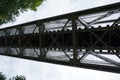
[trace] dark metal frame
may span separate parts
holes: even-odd
[[[120,34],[115,32],[114,30],[120,30],[119,26],[120,22],[120,17],[119,15],[117,19],[115,19],[100,21],[102,19],[110,16],[114,14],[120,13],[120,3],[114,3],[116,4],[112,4],[94,8],[80,11],[67,14],[39,20],[27,23],[14,26],[1,29],[0,30],[1,34],[0,35],[0,42],[1,40],[0,47],[0,55],[2,55],[14,57],[27,59],[45,62],[57,64],[72,66],[86,68],[99,70],[103,71],[107,71],[111,72],[120,73],[120,61],[116,61],[104,56],[104,54],[109,55],[113,55],[117,56],[118,59],[120,59],[120,46],[118,47],[111,47],[111,39],[110,39],[109,38],[108,44],[104,41],[103,42],[103,37],[108,34],[108,37],[110,38],[112,34],[113,34],[118,38],[120,38]],[[98,64],[90,62],[85,62],[84,60],[88,55],[92,55],[96,57],[101,59],[106,62],[110,64],[109,65],[99,64],[99,61]],[[78,34],[81,32],[89,32],[91,36],[90,41],[92,41],[92,36],[96,37],[96,41],[91,45],[83,38],[84,37]],[[91,17],[95,17],[90,15],[98,14],[99,14],[103,13],[105,14],[99,16],[93,20],[88,22],[83,19],[87,16]],[[46,35],[50,36],[46,39],[51,39],[52,41],[49,46],[45,47],[44,45],[46,40],[44,40],[45,35]],[[103,27],[99,26],[98,28],[95,28],[94,25],[99,24],[103,24],[106,23],[110,23],[111,25],[112,26]],[[48,55],[49,51],[56,51],[61,52],[62,55],[57,55],[59,54],[53,55],[53,54]],[[87,46],[78,47],[80,38]],[[64,42],[64,34],[70,34],[68,39]],[[105,31],[99,36],[94,32],[97,31]],[[28,54],[31,52],[26,52],[30,50],[26,50],[28,49],[32,50],[35,54]],[[33,46],[33,43],[38,44],[36,42],[40,42],[38,43],[39,47]],[[58,40],[60,37],[63,42],[61,45]],[[97,48],[97,44],[100,42],[100,43],[105,46],[98,46]],[[8,45],[8,42],[13,43],[15,43],[15,45]],[[73,47],[69,46],[71,47],[66,46],[71,42]],[[52,27],[50,26],[49,28],[49,25],[58,25],[57,27],[53,26]],[[28,32],[26,28],[27,26],[30,30]],[[33,40],[34,42],[32,42],[32,39],[36,39],[37,40]],[[94,51],[99,49],[99,52]],[[63,24],[60,27],[59,24]],[[27,33],[24,33],[26,29]],[[23,39],[25,43],[24,45],[23,43]],[[57,45],[54,48],[53,45]],[[106,52],[102,50],[107,50],[107,52]],[[10,40],[8,39],[12,39],[15,41]],[[26,54],[28,55],[30,56],[26,56]],[[11,50],[14,49],[14,51]],[[14,40],[17,39],[19,40]],[[29,43],[29,48],[28,46]]]

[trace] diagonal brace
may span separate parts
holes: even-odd
[[[118,66],[116,67],[120,67],[120,63],[108,58],[95,53],[95,52],[90,51],[91,54],[99,58],[112,64]]]

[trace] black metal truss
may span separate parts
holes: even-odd
[[[10,27],[6,28],[0,29],[0,55],[2,55],[14,57],[27,59],[45,62],[64,65],[79,67],[93,69],[118,73],[120,73],[120,24],[120,3],[114,3],[116,4],[112,4],[104,6],[94,8],[80,11],[67,14],[49,18],[35,21]],[[107,17],[112,17],[113,18],[109,18]],[[107,18],[109,19],[104,19]],[[98,26],[101,25],[103,26]]]

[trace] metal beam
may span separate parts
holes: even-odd
[[[0,55],[10,56],[13,57],[26,59],[44,62],[58,64],[72,66],[92,69],[120,73],[120,66],[119,62],[116,62],[110,59],[94,54],[98,57],[112,64],[117,65],[115,66],[109,66],[97,64],[88,63],[84,63],[80,60],[84,58],[88,55],[87,51],[90,50],[94,50],[98,49],[100,50],[99,54],[108,54],[116,55],[114,52],[108,52],[111,50],[115,50],[119,53],[119,52],[120,48],[120,41],[119,37],[120,35],[119,33],[120,29],[118,24],[119,20],[120,19],[113,19],[105,21],[95,22],[97,21],[112,14],[112,12],[102,16],[95,20],[95,18],[93,22],[93,23],[98,25],[98,24],[110,22],[114,22],[115,25],[104,27],[99,27],[97,28],[92,25],[90,25],[90,21],[86,22],[83,18],[86,16],[92,17],[92,15],[109,12],[112,11],[120,11],[120,2],[113,4],[84,10],[71,13],[52,17],[31,22],[14,26],[8,28],[0,29],[0,33],[4,34],[0,36]],[[50,54],[50,50],[51,49],[55,51],[57,47],[58,52],[59,51],[64,51],[63,56],[60,56],[63,54],[57,53]],[[60,29],[55,29],[51,30],[50,28],[54,27],[57,26],[57,28],[62,26],[62,28]],[[85,54],[79,55],[79,50],[83,52],[85,52]],[[109,51],[105,53],[101,50],[109,50]],[[64,60],[64,56],[69,59]],[[81,28],[81,25],[83,26],[86,28]],[[32,52],[32,56],[30,50],[34,51]],[[24,31],[19,29],[21,29],[24,28]],[[118,14],[117,17],[120,17]],[[118,54],[117,55],[119,58],[119,54]],[[22,56],[18,55],[21,54]],[[14,49],[14,50],[11,49],[15,48]],[[69,28],[67,27],[70,26]],[[46,29],[49,28],[48,30]],[[13,31],[16,30],[15,32]],[[81,57],[80,59],[78,58]]]
[[[120,67],[120,63],[108,58],[95,53],[95,52],[90,51],[91,54],[99,58],[108,62],[117,66],[118,67]]]
[[[73,62],[75,66],[79,61],[78,60],[78,35],[77,28],[76,17],[74,16],[71,17],[72,25],[72,34],[73,38],[72,36],[73,44]]]

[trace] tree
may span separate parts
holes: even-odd
[[[34,11],[36,11],[38,6],[42,4],[41,3],[45,0],[0,0],[0,25],[4,23],[12,22],[16,20],[14,19],[20,14],[18,13],[26,11],[30,9]]]
[[[25,77],[21,75],[20,76],[16,75],[18,76],[15,76],[12,78],[8,80],[26,80],[26,78]]]
[[[1,71],[0,74],[0,80],[6,80],[6,76],[4,74],[3,75]]]

